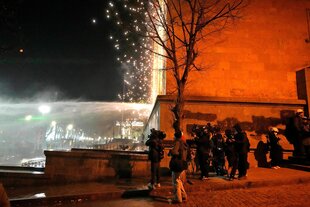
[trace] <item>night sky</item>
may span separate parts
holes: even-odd
[[[117,96],[122,90],[122,75],[120,63],[116,59],[117,55],[112,43],[109,39],[109,35],[113,32],[113,25],[105,18],[105,10],[107,6],[108,0],[23,0],[13,5],[9,5],[16,15],[12,18],[13,27],[17,26],[17,30],[12,32],[1,24],[2,37],[1,44],[7,45],[12,44],[12,48],[0,54],[0,97],[16,100],[31,99],[39,98],[44,96],[51,101],[66,100],[71,99],[85,101],[114,101],[119,100]],[[1,0],[2,7],[3,9],[3,0]],[[2,16],[2,20],[6,18]],[[22,53],[19,49],[23,49]]]

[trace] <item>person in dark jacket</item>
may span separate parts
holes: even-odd
[[[263,142],[263,140],[260,140],[258,143],[254,152],[254,156],[257,161],[257,166],[260,167],[264,168],[268,168],[270,167],[270,163],[267,161],[267,157],[269,146],[268,148],[268,143]]]
[[[275,169],[279,169],[280,168],[279,165],[282,161],[283,159],[283,150],[280,144],[279,143],[280,139],[278,136],[277,138],[278,130],[276,127],[272,127],[269,131],[267,137],[267,143],[270,150],[271,166],[271,167]]]
[[[306,131],[303,119],[304,115],[304,113],[302,109],[298,109],[295,114],[295,116],[289,118],[287,124],[286,123],[285,135],[290,144],[293,144],[294,147],[293,156],[305,156],[305,149],[303,144],[302,143],[305,136]]]
[[[226,129],[228,130],[225,130],[226,141],[225,142],[225,153],[228,164],[228,170],[227,175],[229,179],[232,169],[235,163],[235,166],[237,166],[238,162],[236,158],[235,144],[235,140],[232,131],[230,129]]]
[[[214,145],[213,150],[213,165],[215,169],[216,174],[219,175],[223,176],[224,175],[227,173],[225,167],[225,148],[224,150],[225,144],[224,139],[220,131],[220,127],[216,126],[214,128],[214,136],[212,137],[212,141]]]
[[[173,191],[174,196],[172,200],[173,203],[182,203],[182,202],[187,200],[187,194],[185,190],[184,185],[186,178],[186,170],[187,166],[183,166],[182,169],[176,170],[171,169],[172,173],[172,177]],[[179,159],[183,162],[181,163],[185,163],[187,162],[187,158],[189,147],[186,142],[185,139],[182,139],[182,133],[181,131],[177,131],[174,135],[174,143],[173,147],[169,153],[169,154],[172,158],[170,159]]]
[[[302,109],[298,109],[293,120],[294,127],[294,138],[293,136],[294,153],[293,151],[294,156],[305,156],[305,149],[302,143],[302,141],[304,137],[305,131],[305,127],[303,119],[304,115],[304,111]]]
[[[197,147],[197,155],[201,173],[200,179],[203,180],[207,180],[209,176],[210,159],[212,158],[212,154],[213,144],[211,138],[212,135],[211,134],[206,127],[198,135],[195,140],[195,143]]]
[[[164,149],[163,145],[162,140],[159,136],[157,136],[156,130],[152,129],[151,132],[151,134],[145,144],[147,145],[145,146],[149,146],[149,151],[148,158],[151,162],[151,180],[148,186],[151,189],[155,189],[156,187],[160,187],[160,171],[159,173],[160,166],[160,162],[162,158],[162,154]]]
[[[230,176],[230,180],[232,180],[235,175],[237,167],[238,168],[239,176],[238,174],[238,179],[243,180],[241,179],[246,179],[247,172],[248,166],[248,161],[247,161],[249,149],[250,149],[250,144],[246,134],[241,128],[242,127],[238,124],[237,124],[233,126],[233,127],[235,131],[235,136],[234,134],[235,141],[235,145],[237,164],[233,165],[232,171]]]

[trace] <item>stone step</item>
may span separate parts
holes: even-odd
[[[88,200],[96,200],[128,198],[150,196],[154,197],[158,196],[167,198],[172,196],[171,176],[166,177],[162,177],[161,184],[162,187],[151,191],[147,187],[147,185],[149,178],[147,177],[137,179],[112,181],[106,181],[87,183],[78,183],[66,185],[33,186],[26,189],[22,189],[18,187],[14,189],[7,189],[11,202],[12,207],[16,206],[20,207],[35,206],[40,206],[45,205],[49,206],[58,205],[62,203],[70,203],[74,204]],[[305,183],[310,183],[310,175],[308,172],[284,168],[281,168],[277,170],[268,168],[253,168],[248,171],[248,176],[246,180],[239,180],[229,181],[224,178],[226,177],[218,177],[214,174],[210,172],[210,179],[206,181],[199,180],[199,175],[189,176],[188,177],[192,184],[186,184],[185,187],[187,192],[202,192],[206,194],[213,191],[252,188],[267,187]]]

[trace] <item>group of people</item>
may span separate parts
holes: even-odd
[[[187,158],[189,150],[189,147],[181,131],[179,131],[174,134],[174,144],[172,149],[170,150],[169,155],[171,158],[170,165],[170,169],[172,173],[172,182],[174,189],[174,197],[172,202],[180,203],[188,198],[184,188],[183,184],[186,178],[185,170],[187,169]],[[155,189],[160,187],[160,174],[159,170],[160,166],[160,162],[163,158],[164,154],[163,140],[166,136],[164,132],[155,129],[151,129],[151,133],[148,137],[148,139],[145,144],[149,147],[148,157],[151,162],[151,179],[148,185],[149,189]]]
[[[223,175],[228,174],[229,180],[234,180],[237,169],[239,173],[237,178],[242,179],[246,178],[248,168],[247,155],[249,151],[250,144],[246,134],[241,128],[239,124],[235,125],[232,130],[225,130],[226,141],[222,135],[219,127],[209,124],[204,127],[195,127],[193,131],[193,137],[192,141],[186,140],[181,131],[177,131],[174,135],[174,144],[168,155],[171,157],[170,164],[170,169],[172,173],[172,182],[174,190],[174,195],[173,202],[180,203],[188,198],[184,188],[183,184],[186,179],[186,172],[189,163],[196,158],[191,156],[190,149],[193,143],[196,147],[196,155],[201,174],[200,177],[203,180],[207,180],[209,176],[210,164],[213,166],[217,175]],[[154,189],[160,187],[160,175],[159,170],[160,166],[160,162],[163,157],[163,150],[164,148],[162,142],[165,136],[158,136],[160,131],[152,129],[146,144],[149,148],[149,159],[151,162],[151,179],[148,185],[149,189]],[[225,167],[225,157],[226,155],[229,165],[228,172]]]
[[[250,148],[250,144],[246,134],[241,128],[239,124],[234,125],[232,129],[225,130],[225,134],[226,140],[222,135],[219,127],[209,125],[202,127],[195,127],[193,130],[193,135],[194,137],[193,142],[196,147],[196,154],[201,174],[200,175],[200,180],[208,180],[210,168],[212,166],[217,175],[223,175],[227,174],[228,179],[232,181],[235,177],[236,172],[238,169],[238,179],[245,179],[247,174],[248,165],[247,156]],[[228,169],[226,169],[225,164],[225,156],[228,163]]]
[[[192,141],[186,140],[181,131],[177,131],[174,135],[174,144],[169,153],[171,157],[169,166],[172,173],[172,181],[174,196],[172,202],[181,203],[187,200],[187,194],[184,188],[184,183],[186,180],[186,173],[189,163],[197,157],[198,159],[198,164],[201,172],[200,177],[201,180],[207,180],[209,176],[209,172],[211,161],[217,175],[223,175],[228,174],[228,180],[234,180],[237,169],[239,173],[237,178],[242,179],[246,178],[248,166],[247,157],[250,145],[246,133],[241,128],[239,124],[234,125],[233,130],[225,130],[226,140],[224,138],[221,133],[220,128],[216,126],[211,126],[211,124],[207,124],[207,126],[201,127],[196,126],[193,130],[193,137]],[[189,151],[193,144],[196,146],[196,155],[194,158]],[[225,167],[225,155],[230,165],[228,173]]]
[[[250,149],[250,143],[246,133],[239,124],[235,124],[231,129],[226,129],[223,136],[221,130],[218,126],[213,126],[209,123],[205,126],[194,126],[192,133],[193,139],[189,140],[185,139],[181,131],[177,131],[174,135],[174,144],[168,155],[171,156],[170,164],[169,166],[172,173],[172,182],[174,190],[174,195],[173,202],[180,203],[188,198],[183,185],[186,179],[186,172],[190,164],[196,173],[200,170],[200,180],[208,180],[211,167],[219,176],[227,175],[227,179],[231,181],[237,178],[240,180],[246,179],[247,171],[249,167],[248,158],[248,153]],[[309,144],[305,144],[310,138],[310,134],[309,120],[303,116],[303,110],[297,110],[296,115],[288,123],[284,134],[288,140],[294,147],[294,155],[304,155],[309,149]],[[167,136],[159,130],[152,129],[149,138],[146,143],[149,148],[149,159],[151,162],[151,180],[148,186],[151,190],[160,186],[160,175],[159,170],[160,166],[160,162],[164,155],[163,139]],[[278,169],[280,164],[283,159],[283,150],[279,142],[280,138],[278,136],[279,130],[275,127],[271,127],[267,134],[267,142],[259,142],[264,149],[265,155],[270,151],[271,162],[267,162],[266,155],[264,159],[266,166]],[[193,147],[195,147],[195,153],[191,153]],[[259,144],[255,153],[260,149]],[[235,176],[238,170],[238,177]]]

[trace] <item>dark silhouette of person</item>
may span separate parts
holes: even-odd
[[[270,155],[271,163],[270,163],[272,168],[276,169],[280,168],[279,166],[281,163],[283,159],[283,151],[282,147],[279,143],[280,138],[278,137],[277,136],[278,132],[279,132],[277,128],[276,127],[272,127],[269,131],[267,137],[267,143],[270,150]]]
[[[254,156],[257,161],[257,165],[258,167],[269,168],[270,166],[270,165],[267,160],[268,148],[268,144],[263,142],[264,141],[259,141],[256,148],[254,152]]]
[[[304,113],[302,109],[298,109],[296,112],[294,117],[289,118],[289,120],[286,126],[285,133],[285,135],[288,140],[294,147],[293,156],[305,156],[305,149],[303,143],[303,139],[305,136],[306,130],[303,119],[304,117]]]
[[[211,140],[211,134],[208,130],[207,128],[202,128],[204,129],[200,131],[195,140],[195,141],[197,148],[197,155],[201,173],[200,179],[203,180],[207,180],[209,176],[210,159],[212,156],[211,157],[212,152],[213,144]]]
[[[219,175],[223,176],[224,175],[227,173],[225,167],[225,142],[223,137],[221,133],[220,132],[220,128],[217,126],[215,126],[214,129],[214,135],[212,138],[213,146],[214,144],[213,151],[213,163],[215,170],[216,174]]]
[[[182,203],[182,202],[187,200],[187,194],[185,190],[184,185],[186,178],[186,168],[188,167],[183,165],[181,169],[171,169],[172,173],[173,195],[174,195],[172,201],[174,203]],[[186,163],[187,162],[187,158],[189,147],[186,142],[182,132],[181,131],[177,131],[174,135],[174,143],[173,147],[170,151],[169,155],[172,157],[170,163],[171,165],[172,160],[175,159],[179,159],[182,163]]]
[[[155,130],[155,129],[151,129],[151,134],[145,144],[147,145],[145,146],[149,146],[149,151],[148,158],[151,162],[151,180],[148,186],[151,189],[155,189],[156,187],[160,187],[160,171],[159,173],[160,166],[160,162],[162,158],[163,158],[161,154],[162,154],[164,148],[162,143],[162,139],[158,136],[158,131]]]
[[[238,174],[238,179],[243,180],[241,179],[246,179],[248,166],[248,161],[247,161],[249,149],[250,149],[250,144],[246,134],[241,128],[242,127],[238,124],[237,124],[233,126],[233,127],[235,131],[235,136],[234,134],[235,141],[235,145],[236,155],[237,165],[235,162],[232,168],[232,171],[230,177],[230,179],[231,181],[234,177],[236,172],[237,167],[238,168],[239,176]]]
[[[232,130],[228,129],[226,130],[225,131],[226,140],[225,143],[225,153],[228,164],[228,168],[227,175],[229,179],[234,163],[237,167],[237,161],[235,147],[235,141],[234,136],[232,132]]]

